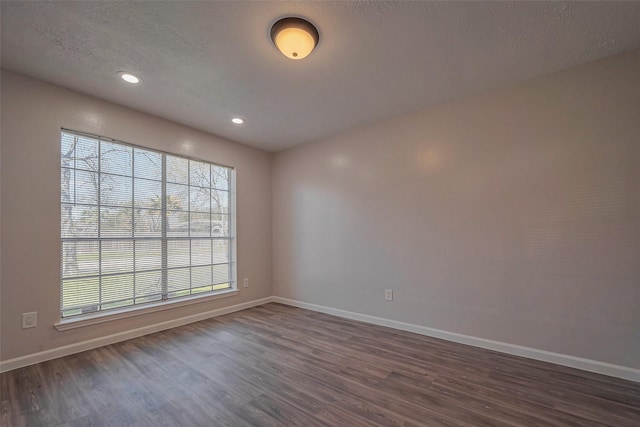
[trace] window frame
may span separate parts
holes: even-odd
[[[102,160],[101,142],[115,144],[137,150],[159,154],[161,161],[161,177],[154,182],[161,184],[161,236],[149,239],[136,235],[133,218],[130,236],[114,238],[101,236],[99,231],[96,237],[80,238],[63,237],[64,218],[63,211],[65,204],[75,207],[78,203],[74,197],[73,203],[63,201],[63,190],[61,180],[59,189],[60,227],[60,279],[59,322],[54,325],[60,330],[72,328],[72,324],[92,324],[205,301],[238,294],[237,271],[237,245],[236,224],[237,220],[236,199],[236,168],[197,157],[174,153],[97,135],[61,127],[58,144],[60,156],[59,168],[61,175],[67,168],[75,173],[79,170],[74,162],[73,168],[66,167],[61,157],[65,134],[93,139],[98,141],[98,161]],[[109,302],[97,301],[97,310],[79,314],[63,315],[71,309],[64,307],[64,242],[90,241],[99,243],[101,249],[103,241],[117,241],[130,242],[133,247],[140,240],[154,240],[160,242],[161,250],[160,258],[161,292],[160,299],[136,303],[137,296],[134,291],[130,304],[112,308],[101,308]],[[169,211],[166,206],[167,196],[167,183],[171,183],[167,175],[167,162],[168,156],[228,169],[228,189],[216,189],[228,192],[228,213],[220,211],[220,215],[228,215],[228,235],[214,237],[210,230],[208,237],[191,236],[191,214],[198,212],[191,208],[191,189],[190,175],[187,176],[187,185],[189,189],[187,214],[189,219],[189,231],[186,237],[167,236]],[[228,264],[228,282],[229,286],[218,290],[214,290],[215,282],[210,285],[212,289],[193,293],[193,283],[189,282],[189,294],[182,296],[170,295],[179,291],[169,290],[168,272],[177,267],[170,267],[167,260],[169,242],[186,241],[190,247],[195,240],[210,241],[228,241],[228,263],[215,263],[213,259],[206,266]],[[136,206],[136,196],[134,183],[137,178],[135,174],[135,164],[132,156],[131,186],[131,211],[133,216]],[[102,194],[98,183],[96,206],[98,210],[98,224],[102,220],[100,211]],[[193,261],[190,250],[188,270],[191,278],[193,274],[193,268],[198,266]],[[87,276],[95,276],[99,278],[99,292],[102,292],[102,278],[107,276],[99,269],[97,274]],[[101,179],[103,174],[111,173],[101,171],[100,166],[97,171],[91,171]],[[131,271],[122,274],[137,274],[136,268],[132,267]],[[209,182],[209,191],[214,191],[213,182]],[[102,248],[100,252],[98,263],[102,263]],[[215,213],[210,209],[210,222]],[[130,261],[135,261],[135,250]]]

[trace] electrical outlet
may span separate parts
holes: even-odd
[[[243,286],[244,288],[248,288],[249,286],[249,280],[248,278],[244,278],[243,281]]]
[[[394,300],[393,299],[393,290],[391,289],[385,289],[385,300],[390,301]]]
[[[22,316],[22,328],[32,328],[37,326],[37,312],[29,312],[27,313],[23,313]]]

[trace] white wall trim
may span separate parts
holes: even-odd
[[[633,368],[552,352],[481,338],[446,331],[384,318],[348,311],[300,301],[274,296],[272,301],[279,303],[350,319],[415,333],[423,335],[509,354],[552,363],[632,381],[640,382],[640,369]]]
[[[126,340],[199,321],[265,304],[273,301],[273,296],[255,300],[207,311],[138,328],[109,335],[75,343],[27,355],[18,357],[4,361],[0,361],[0,372],[4,372],[69,355]]]
[[[640,382],[640,369],[633,368],[567,355],[496,341],[446,331],[408,323],[329,307],[310,303],[273,296],[207,311],[122,332],[92,339],[3,361],[0,361],[0,372],[4,372],[126,340],[195,322],[273,302],[275,302],[341,317],[419,334],[523,357],[557,364],[632,381]]]

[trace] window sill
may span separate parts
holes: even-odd
[[[229,289],[202,296],[191,296],[178,299],[122,308],[94,314],[85,315],[67,319],[62,319],[53,325],[59,332],[122,319],[185,306],[219,299],[238,295],[239,291],[236,289]]]

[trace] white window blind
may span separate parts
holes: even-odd
[[[103,138],[62,130],[61,135],[61,316],[64,317],[198,294],[203,295],[223,289],[235,288],[232,226],[234,219],[232,177],[233,172],[231,168],[139,147]]]

